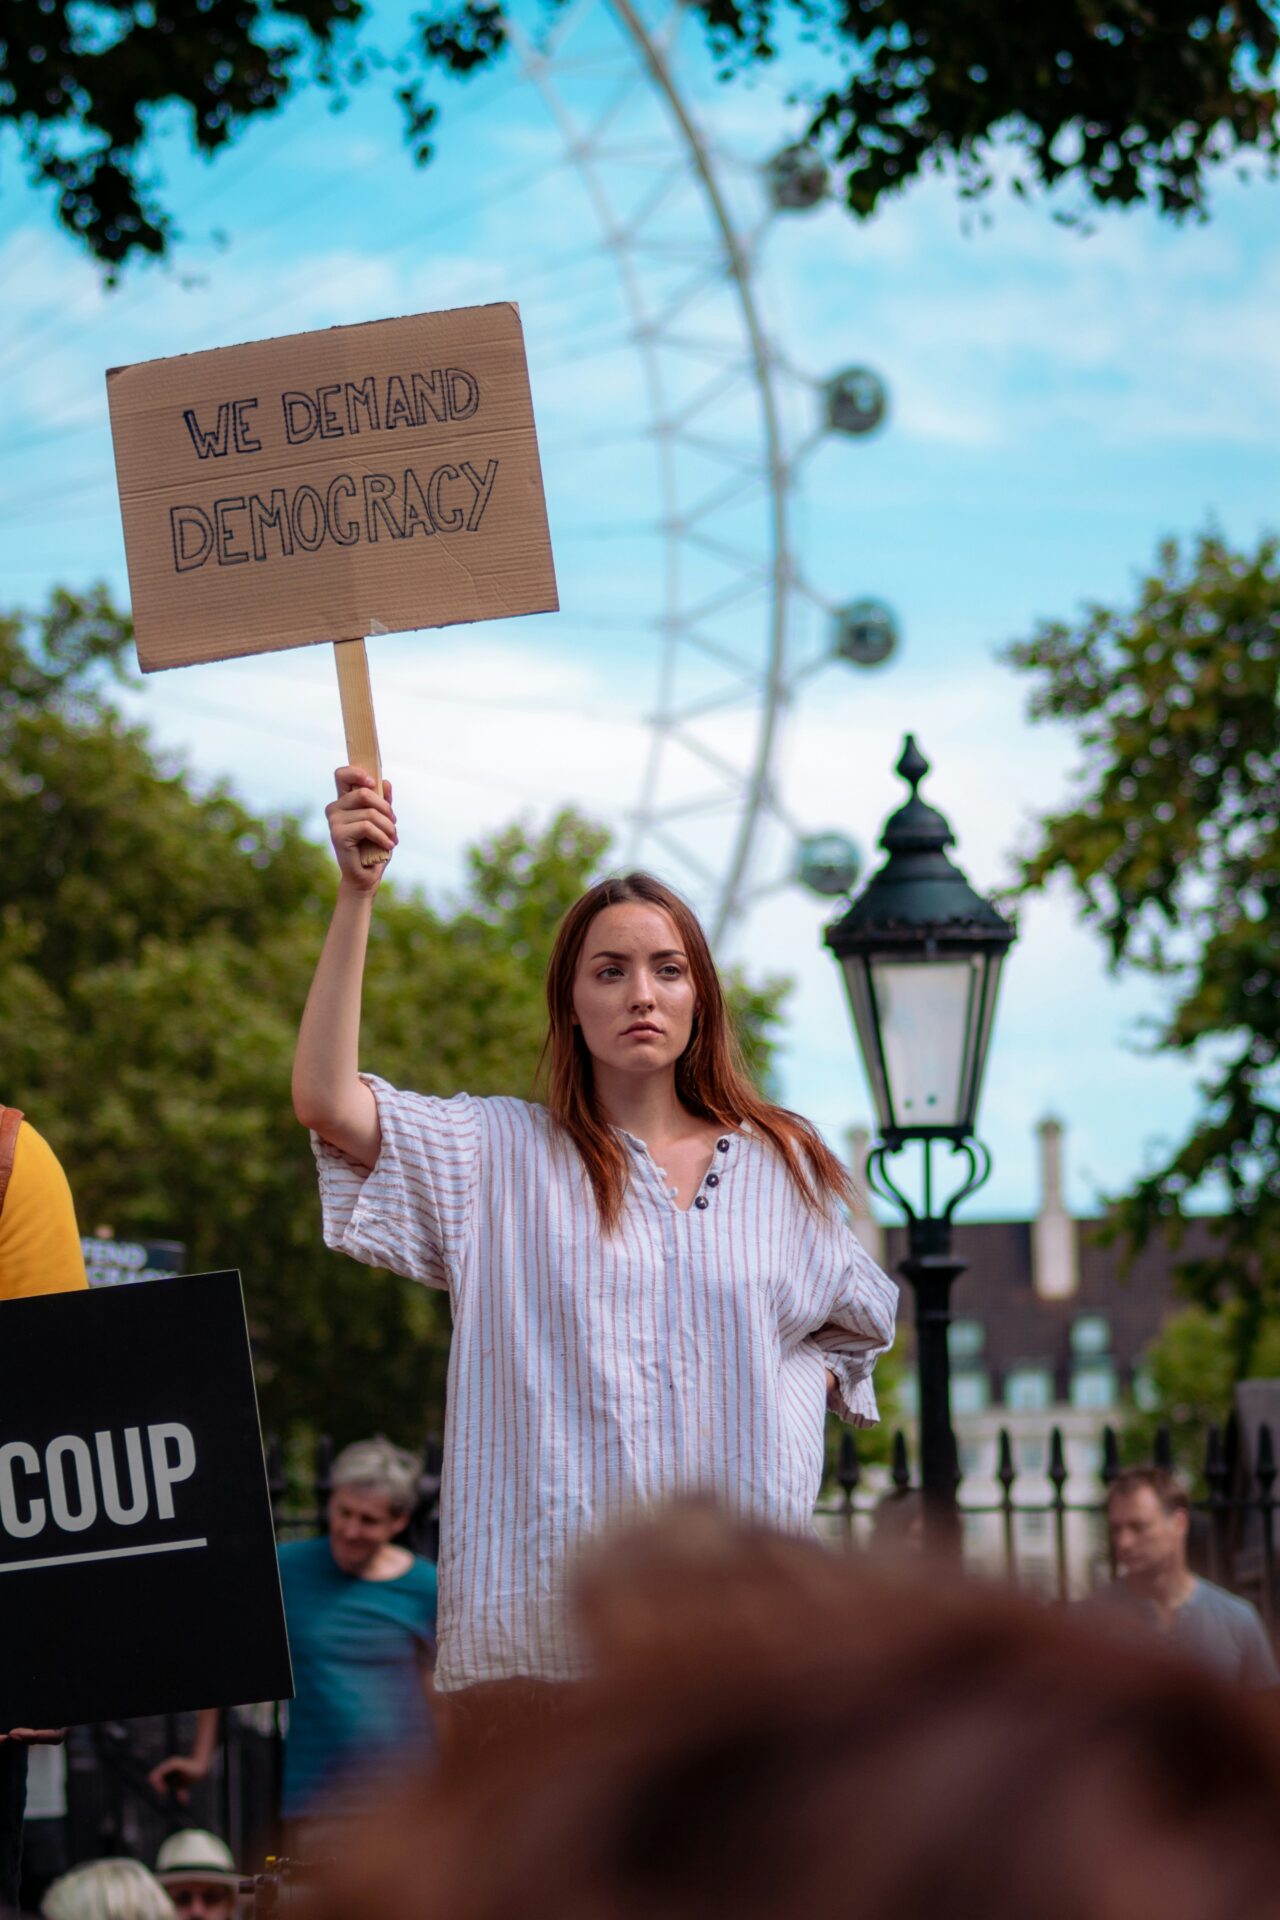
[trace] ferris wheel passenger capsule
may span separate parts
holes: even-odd
[[[797,847],[796,877],[805,888],[822,897],[831,898],[851,894],[858,882],[862,869],[862,856],[855,843],[840,832],[830,831],[800,838]]]
[[[874,370],[864,367],[852,367],[839,372],[827,381],[824,390],[826,425],[833,432],[854,436],[870,433],[882,424],[888,408],[888,393],[884,382]]]
[[[829,194],[829,171],[826,163],[816,150],[804,144],[795,144],[783,148],[766,163],[764,170],[767,194],[773,207],[778,211],[793,212],[808,211],[819,205]]]
[[[871,598],[862,598],[838,609],[834,616],[832,649],[835,657],[853,665],[865,667],[880,665],[890,657],[897,647],[900,635],[896,617],[887,603]]]

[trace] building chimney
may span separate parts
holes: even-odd
[[[1036,1292],[1044,1299],[1070,1298],[1078,1291],[1079,1278],[1076,1224],[1065,1208],[1063,1196],[1062,1161],[1063,1125],[1056,1118],[1046,1117],[1037,1127],[1040,1144],[1041,1183],[1040,1207],[1032,1229],[1032,1258],[1033,1282]]]
[[[856,1126],[849,1129],[847,1135],[847,1159],[853,1182],[853,1201],[851,1209],[851,1224],[862,1247],[877,1264],[883,1265],[885,1256],[885,1229],[870,1211],[867,1169],[871,1137],[866,1127]]]

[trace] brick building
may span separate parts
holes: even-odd
[[[996,1476],[1001,1429],[1009,1432],[1019,1503],[1049,1502],[1049,1444],[1053,1427],[1062,1434],[1068,1504],[1090,1504],[1098,1499],[1103,1428],[1122,1419],[1125,1405],[1143,1401],[1142,1352],[1182,1301],[1172,1283],[1173,1253],[1163,1242],[1149,1245],[1125,1273],[1121,1248],[1098,1244],[1095,1221],[1073,1218],[1063,1201],[1062,1123],[1048,1118],[1039,1125],[1041,1189],[1036,1216],[1030,1220],[956,1222],[952,1244],[969,1265],[954,1287],[951,1335],[953,1413],[967,1507],[995,1506],[1002,1492]],[[1054,1577],[1055,1547],[1049,1513],[1018,1515],[1017,1557],[1027,1579],[1049,1585]],[[1083,1591],[1096,1579],[1104,1555],[1100,1530],[1094,1515],[1068,1514],[1068,1553],[1074,1589]],[[854,1223],[869,1250],[893,1273],[906,1252],[906,1228],[884,1227],[863,1210]],[[1003,1549],[998,1516],[977,1511],[966,1520],[967,1556],[981,1564]],[[1205,1252],[1211,1243],[1212,1222],[1191,1221],[1176,1257],[1180,1260]],[[865,1167],[866,1135],[854,1135],[851,1156],[856,1169]],[[915,1380],[904,1382],[903,1412],[912,1417]],[[901,1321],[904,1337],[910,1327],[912,1302],[905,1288]]]

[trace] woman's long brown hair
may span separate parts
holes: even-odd
[[[849,1200],[849,1175],[807,1119],[762,1099],[748,1077],[708,942],[693,911],[674,891],[649,874],[637,872],[597,883],[570,908],[559,929],[546,976],[549,1028],[539,1069],[548,1111],[576,1146],[588,1174],[606,1232],[618,1225],[629,1173],[628,1161],[616,1135],[597,1108],[591,1057],[573,1015],[573,985],[587,932],[594,918],[606,907],[633,902],[660,908],[672,919],[689,963],[697,1006],[690,1040],[675,1069],[676,1095],[688,1111],[727,1130],[747,1123],[776,1149],[805,1201],[818,1210],[826,1199]]]

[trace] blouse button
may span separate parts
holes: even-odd
[[[708,1207],[709,1203],[705,1196],[699,1195],[694,1202],[695,1207],[700,1210],[704,1210]]]
[[[727,1153],[730,1147],[729,1139],[723,1138],[716,1142],[718,1152]]]
[[[709,1173],[706,1177],[706,1185],[713,1188],[719,1184],[719,1175],[714,1173]]]

